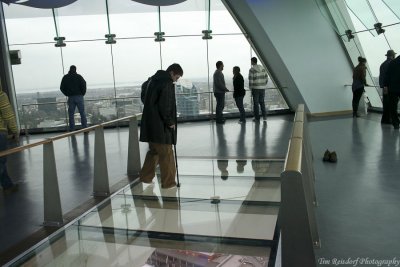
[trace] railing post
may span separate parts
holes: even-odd
[[[313,168],[310,165],[308,153],[307,149],[303,146],[306,146],[303,139],[303,144],[302,167],[302,174],[304,190],[306,200],[308,215],[311,234],[313,244],[315,248],[321,248],[321,245],[317,225],[315,213],[315,207],[316,201],[315,203],[316,196],[315,198],[314,180],[309,171]]]
[[[94,167],[93,190],[93,196],[106,196],[110,195],[109,182],[107,163],[105,145],[104,135],[104,131],[102,126],[95,129],[95,137],[94,160]]]
[[[138,132],[138,125],[137,118],[136,116],[132,118],[131,118],[129,122],[129,136],[128,145],[127,174],[130,175],[137,175],[139,172],[141,168],[140,153],[139,143]]]
[[[62,210],[60,196],[58,181],[56,166],[54,151],[53,143],[52,141],[43,145],[43,177],[44,211],[44,220],[43,224],[47,226],[61,226],[64,222],[62,216]]]
[[[284,171],[281,175],[282,190],[281,195],[282,203],[281,203],[282,235],[282,267],[303,266],[307,266],[309,267],[316,266],[316,261],[312,241],[306,202],[302,182],[302,174],[295,171]]]

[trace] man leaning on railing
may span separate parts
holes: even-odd
[[[14,113],[11,107],[7,94],[2,91],[2,88],[0,84],[0,152],[6,150],[8,146],[8,133],[11,132],[12,138],[18,141],[19,139],[19,133],[17,127],[16,118]],[[18,190],[18,185],[13,183],[7,172],[6,160],[8,159],[4,156],[0,158],[0,181],[3,188],[3,193],[8,194],[14,192]]]

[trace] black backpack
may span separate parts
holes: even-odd
[[[141,86],[141,100],[143,104],[145,103],[145,99],[147,90],[148,90],[151,79],[151,77],[149,77],[147,81],[144,82]]]

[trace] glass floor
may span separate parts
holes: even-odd
[[[283,168],[284,161],[253,160],[247,161],[231,159],[227,160],[197,159],[179,159],[179,176],[182,187],[173,189],[160,189],[157,177],[152,185],[135,182],[102,203],[68,226],[56,233],[8,265],[12,266],[136,266],[141,267],[160,266],[225,266],[229,267],[244,266],[273,266],[278,240],[279,231],[276,227],[280,200],[280,186],[279,175]]]

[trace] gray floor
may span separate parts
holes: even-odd
[[[400,258],[400,245],[398,241],[400,237],[400,176],[397,168],[400,157],[399,143],[400,133],[389,125],[380,125],[380,114],[370,114],[366,117],[357,119],[343,118],[310,122],[310,132],[315,160],[314,165],[317,178],[316,189],[319,206],[317,210],[317,219],[323,248],[316,250],[317,257],[331,260],[335,258],[342,259],[352,258],[387,259]],[[326,149],[335,150],[339,156],[336,164],[322,162],[321,158]],[[360,264],[356,266],[378,266]]]
[[[314,166],[317,177],[316,190],[319,206],[316,211],[321,240],[322,248],[316,250],[317,258],[326,260],[354,258],[387,259],[400,258],[400,247],[397,243],[400,232],[396,222],[400,222],[400,200],[398,176],[396,166],[399,160],[399,132],[394,130],[389,126],[381,126],[379,114],[371,114],[366,117],[354,120],[349,117],[311,120],[309,127],[314,157]],[[179,125],[179,143],[177,147],[179,158],[259,158],[280,159],[285,157],[291,129],[292,116],[270,116],[268,124],[256,124],[250,121],[245,125],[238,125],[236,119],[229,120],[222,126],[207,122],[184,123]],[[21,184],[20,191],[12,195],[0,197],[0,255],[5,251],[39,229],[43,219],[42,186],[42,150],[36,148],[9,158],[11,177],[17,177]],[[64,212],[71,210],[90,197],[92,182],[93,150],[94,137],[91,133],[87,138],[80,134],[75,140],[58,141],[55,145],[59,181]],[[126,150],[127,128],[106,130],[106,140],[110,185],[126,178]],[[325,149],[334,150],[338,153],[338,164],[323,163],[321,159]],[[30,136],[29,142],[34,142],[47,136]],[[142,143],[141,148],[142,161],[147,147]]]

